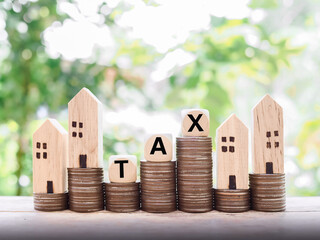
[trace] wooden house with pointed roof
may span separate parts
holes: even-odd
[[[267,94],[253,109],[253,172],[256,174],[261,174],[284,173],[284,147],[283,124],[283,111],[281,106],[272,98]]]
[[[217,130],[216,148],[217,155],[216,164],[217,176],[217,180],[216,185],[217,189],[248,189],[248,129],[238,117],[234,113],[223,123],[220,126]]]
[[[54,119],[48,119],[33,133],[33,193],[63,193],[67,191],[66,176],[66,170],[68,158],[68,132]]]
[[[102,104],[87,88],[83,88],[72,99],[68,104],[69,122],[69,168],[99,168],[103,166],[103,142],[102,119]]]

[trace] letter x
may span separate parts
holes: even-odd
[[[189,128],[188,132],[192,132],[195,126],[196,128],[197,126],[198,131],[204,131],[200,125],[199,126],[199,121],[201,118],[203,114],[199,114],[196,119],[194,118],[192,114],[188,114],[188,117],[191,119],[192,123],[191,127]]]

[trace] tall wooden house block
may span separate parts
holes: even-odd
[[[261,174],[284,173],[284,155],[283,148],[284,150],[283,121],[283,111],[281,106],[276,102],[267,94],[253,109],[253,172],[256,174]]]
[[[102,115],[102,104],[88,89],[84,88],[68,103],[69,121],[69,168],[101,168],[103,165],[103,155],[102,157],[103,150]]]
[[[48,119],[39,127],[33,135],[33,193],[63,193],[67,191],[66,176],[66,171],[68,156],[68,133],[55,119]]]
[[[217,189],[248,189],[248,129],[238,117],[233,113],[217,130],[217,175]]]

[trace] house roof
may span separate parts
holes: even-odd
[[[253,107],[253,111],[254,111],[259,107],[263,105],[271,105],[273,104],[278,108],[282,110],[282,107],[268,94],[267,94]]]
[[[96,102],[98,103],[96,104],[101,104],[101,103],[97,97],[88,89],[86,88],[82,88],[69,102],[69,104],[72,104],[76,99],[81,97],[88,98],[89,98],[95,101]]]
[[[220,129],[224,128],[226,125],[233,124],[237,124],[243,128],[246,128],[248,131],[248,127],[235,115],[237,114],[233,114],[231,115],[217,128],[217,132],[221,130]]]
[[[55,119],[49,118],[34,132],[34,135],[43,131],[47,131],[48,128],[52,128],[59,132],[61,135],[68,134],[67,132],[59,122]]]

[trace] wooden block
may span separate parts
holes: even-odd
[[[153,134],[155,135],[148,136],[145,142],[144,152],[144,156],[145,160],[150,161],[158,162],[171,161],[172,159],[172,148],[173,150],[172,143],[172,135],[170,134]]]
[[[216,148],[217,156],[217,160],[216,164],[217,168],[217,189],[248,189],[248,129],[238,117],[234,113],[223,123],[220,126],[217,130]]]
[[[182,111],[182,136],[186,137],[190,136],[191,137],[207,137],[209,134],[210,128],[209,111],[205,109],[187,109]]]
[[[132,155],[114,155],[109,157],[109,178],[110,182],[119,183],[125,183],[136,182],[137,178],[137,160],[136,156]]]
[[[103,141],[102,118],[102,104],[88,89],[84,88],[68,103],[69,121],[69,168],[99,168],[103,166]]]
[[[253,109],[253,172],[257,174],[262,173],[284,173],[284,147],[283,124],[283,111],[281,106],[268,95],[266,95]]]
[[[33,133],[33,193],[63,193],[67,191],[66,176],[66,170],[68,158],[68,132],[54,119],[48,119]]]

